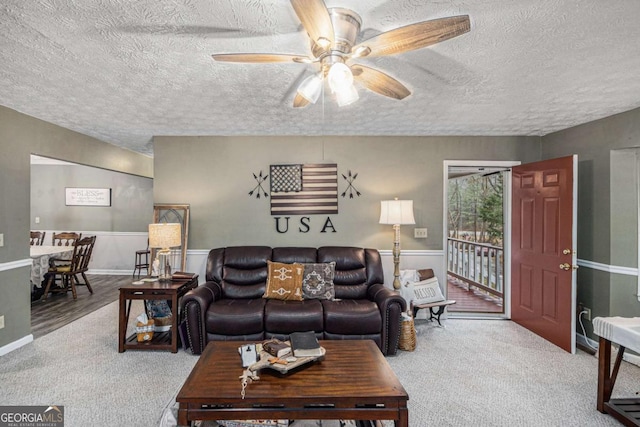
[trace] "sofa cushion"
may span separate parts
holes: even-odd
[[[271,256],[271,248],[264,246],[240,246],[236,247],[219,248],[211,250],[208,257],[206,279],[220,284],[226,298],[260,298],[264,293],[267,276],[267,261]]]
[[[297,331],[311,331],[321,332],[323,329],[323,309],[319,300],[289,301],[275,300],[271,299],[266,301],[264,315],[265,330],[269,334],[287,334]]]
[[[290,263],[315,263],[317,258],[317,249],[308,247],[277,247],[272,249],[272,256],[271,260],[275,262]]]
[[[283,300],[289,300],[302,301],[302,283],[303,265],[299,263],[290,264],[268,261],[268,274],[265,292],[263,298]]]
[[[334,279],[335,271],[335,262],[329,263],[305,263],[302,284],[303,299],[327,299],[331,300],[335,299]]]
[[[229,335],[247,335],[257,333],[261,333],[264,329],[264,312],[265,300],[261,299],[222,299],[212,303],[209,307],[205,315],[206,328],[207,332],[214,334]]]
[[[379,334],[382,328],[382,323],[380,311],[376,303],[368,300],[361,300],[347,299],[331,301],[326,299],[321,301],[324,313],[324,328],[325,332],[333,334],[350,335]]]
[[[322,247],[318,249],[318,262],[324,263],[331,262],[336,262],[334,280],[335,298],[342,299],[361,299],[366,298],[367,292],[369,285],[367,274],[367,263],[364,249],[353,247]]]

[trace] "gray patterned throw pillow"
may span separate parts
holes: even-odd
[[[334,300],[335,298],[334,280],[335,272],[335,262],[329,263],[308,263],[304,264],[304,268],[302,288],[303,292],[303,299],[321,299]]]

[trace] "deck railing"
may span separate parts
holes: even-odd
[[[504,252],[503,248],[487,244],[479,243],[453,238],[447,238],[448,266],[448,274],[469,283],[469,285],[480,289],[500,298],[504,297]]]

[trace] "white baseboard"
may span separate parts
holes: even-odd
[[[34,335],[30,334],[26,336],[8,344],[4,346],[0,347],[0,356],[2,356],[27,344],[32,342],[33,340],[33,336]]]
[[[576,342],[577,344],[581,344],[586,347],[592,348],[593,350],[597,352],[598,350],[598,342],[591,339],[581,334],[577,333],[576,336]]]
[[[626,351],[622,359],[630,363],[640,367],[640,356],[627,353]]]
[[[599,343],[581,334],[576,334],[576,342],[584,345],[589,347],[593,349],[597,352],[598,351]],[[625,351],[623,358],[623,360],[640,367],[640,356],[633,354],[631,354]]]

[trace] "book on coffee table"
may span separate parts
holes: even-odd
[[[280,358],[286,355],[290,355],[291,351],[290,343],[274,339],[262,342],[262,349],[267,352],[273,356]]]
[[[310,357],[321,356],[324,354],[316,337],[314,331],[309,331],[307,332],[295,332],[290,334],[290,342],[294,357]]]

